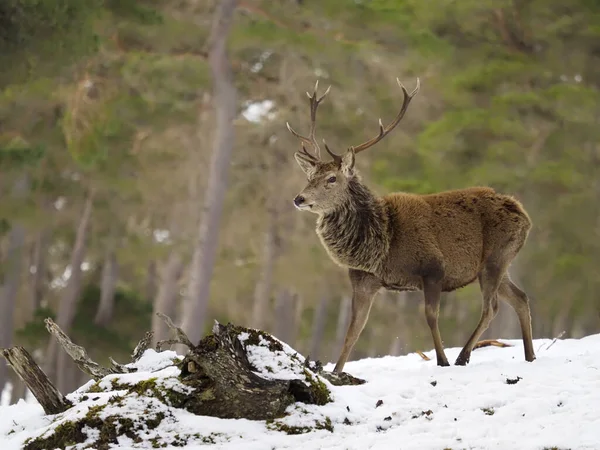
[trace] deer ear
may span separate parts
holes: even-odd
[[[352,176],[354,173],[353,169],[355,164],[355,153],[353,148],[349,148],[343,156],[341,162],[341,169],[344,174],[348,177]]]
[[[309,176],[313,173],[314,173],[316,167],[316,163],[308,159],[300,153],[296,152],[294,156],[298,164],[305,174]]]

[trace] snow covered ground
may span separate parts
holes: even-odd
[[[487,347],[474,351],[469,366],[440,368],[416,355],[362,360],[346,364],[346,371],[368,381],[362,386],[330,387],[335,401],[324,406],[296,404],[287,409],[290,414],[282,421],[291,426],[310,426],[330,420],[334,431],[323,429],[299,435],[288,435],[261,422],[198,417],[181,410],[167,411],[167,417],[149,436],[196,434],[200,439],[186,449],[230,449],[257,450],[280,449],[383,449],[421,450],[470,449],[540,450],[545,448],[572,449],[600,449],[600,334],[578,340],[534,341],[538,359],[533,363],[525,363],[521,341],[505,341],[516,345],[511,348]],[[27,437],[39,435],[49,423],[39,405],[22,402],[16,405],[0,407],[0,450],[18,450]],[[84,402],[64,414],[64,419],[85,413],[89,407]],[[135,414],[145,414],[134,401],[119,405]],[[447,349],[448,359],[455,359],[460,349]],[[159,376],[173,376],[172,367],[162,369]],[[124,439],[119,448],[140,448]],[[139,372],[130,376],[141,377]]]

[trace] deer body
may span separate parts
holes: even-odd
[[[497,193],[489,187],[475,187],[426,195],[398,193],[377,197],[363,184],[354,166],[355,154],[379,141],[397,125],[418,88],[409,96],[403,87],[405,101],[399,114],[391,125],[385,128],[381,123],[379,136],[357,147],[352,147],[342,156],[334,154],[325,146],[335,161],[325,162],[307,152],[295,153],[297,161],[308,177],[308,186],[294,199],[295,207],[318,214],[316,232],[333,261],[348,269],[353,290],[352,313],[342,352],[334,370],[341,371],[367,321],[371,306],[379,289],[424,291],[426,319],[432,334],[438,365],[448,365],[438,327],[440,294],[458,289],[478,280],[483,294],[483,307],[481,319],[456,361],[457,366],[469,362],[472,349],[498,311],[498,298],[505,300],[516,310],[521,326],[526,361],[535,360],[532,342],[531,321],[527,295],[509,280],[508,267],[525,242],[532,223],[520,203],[510,196]],[[300,136],[288,126],[293,134],[314,147],[318,156],[320,150],[314,136],[316,109],[324,96],[317,100],[316,93],[311,97],[311,133],[309,138]]]

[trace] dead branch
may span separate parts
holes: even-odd
[[[150,348],[154,335],[154,331],[149,331],[145,333],[145,337],[141,339],[135,348],[133,352],[131,357],[133,362],[137,362],[148,348]]]
[[[546,350],[548,350],[551,346],[555,344],[558,339],[562,338],[562,337],[566,332],[564,329],[563,331],[559,333],[545,349]],[[538,352],[541,351],[544,346],[542,343],[538,349]]]
[[[119,373],[116,369],[108,369],[101,366],[89,358],[85,349],[78,345],[74,344],[71,340],[52,319],[48,318],[45,321],[47,330],[52,334],[67,353],[82,371],[90,376],[97,381],[110,374]]]
[[[416,351],[416,353],[420,356],[421,356],[422,359],[426,361],[430,361],[431,359],[422,352],[420,351]]]
[[[492,346],[504,348],[505,347],[512,347],[513,345],[505,343],[500,342],[496,340],[488,339],[489,340],[484,340],[477,342],[473,348],[473,350],[484,347]],[[432,359],[420,351],[416,351],[416,352],[422,359],[426,361],[430,361]]]
[[[195,349],[195,346],[189,339],[186,334],[181,328],[176,326],[171,319],[171,318],[160,312],[157,312],[156,315],[162,319],[170,329],[175,333],[175,339],[164,340],[157,343],[157,349],[159,352],[163,345],[181,344],[186,346],[191,349]]]
[[[513,345],[505,343],[500,342],[496,340],[488,339],[489,340],[484,340],[477,342],[473,348],[473,350],[484,347],[493,346],[504,348],[507,347],[512,347]]]
[[[22,347],[15,347],[7,349],[2,349],[1,354],[7,361],[15,372],[35,397],[43,408],[46,414],[57,414],[63,412],[72,406],[71,402],[64,397],[53,384],[27,351]]]

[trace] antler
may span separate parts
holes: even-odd
[[[312,97],[308,92],[306,93],[310,100],[310,105],[311,123],[310,132],[308,137],[301,135],[294,130],[287,121],[286,124],[289,131],[303,142],[313,147],[315,151],[315,155],[311,155],[306,149],[304,145],[302,145],[303,153],[313,161],[320,161],[320,147],[315,137],[316,121],[316,115],[317,109],[321,101],[326,97],[331,88],[331,85],[321,97],[317,99],[318,79],[314,87],[314,91]]]
[[[402,119],[412,99],[417,93],[420,87],[420,81],[417,77],[417,84],[414,90],[409,94],[404,86],[397,77],[396,81],[403,91],[404,98],[402,106],[398,114],[392,122],[386,127],[383,126],[381,118],[379,120],[379,126],[380,130],[378,135],[371,139],[357,146],[350,147],[354,152],[356,154],[374,145],[381,140],[395,128]],[[333,159],[337,162],[341,161],[341,156],[330,151],[325,144],[326,149]]]
[[[409,94],[404,86],[397,77],[396,81],[401,88],[404,97],[402,106],[398,114],[392,122],[386,127],[383,126],[381,118],[379,120],[379,126],[380,130],[377,136],[357,146],[352,147],[355,153],[358,153],[369,148],[377,143],[381,140],[395,128],[402,119],[412,99],[417,93],[420,87],[420,81],[417,77],[417,84],[414,90]]]

